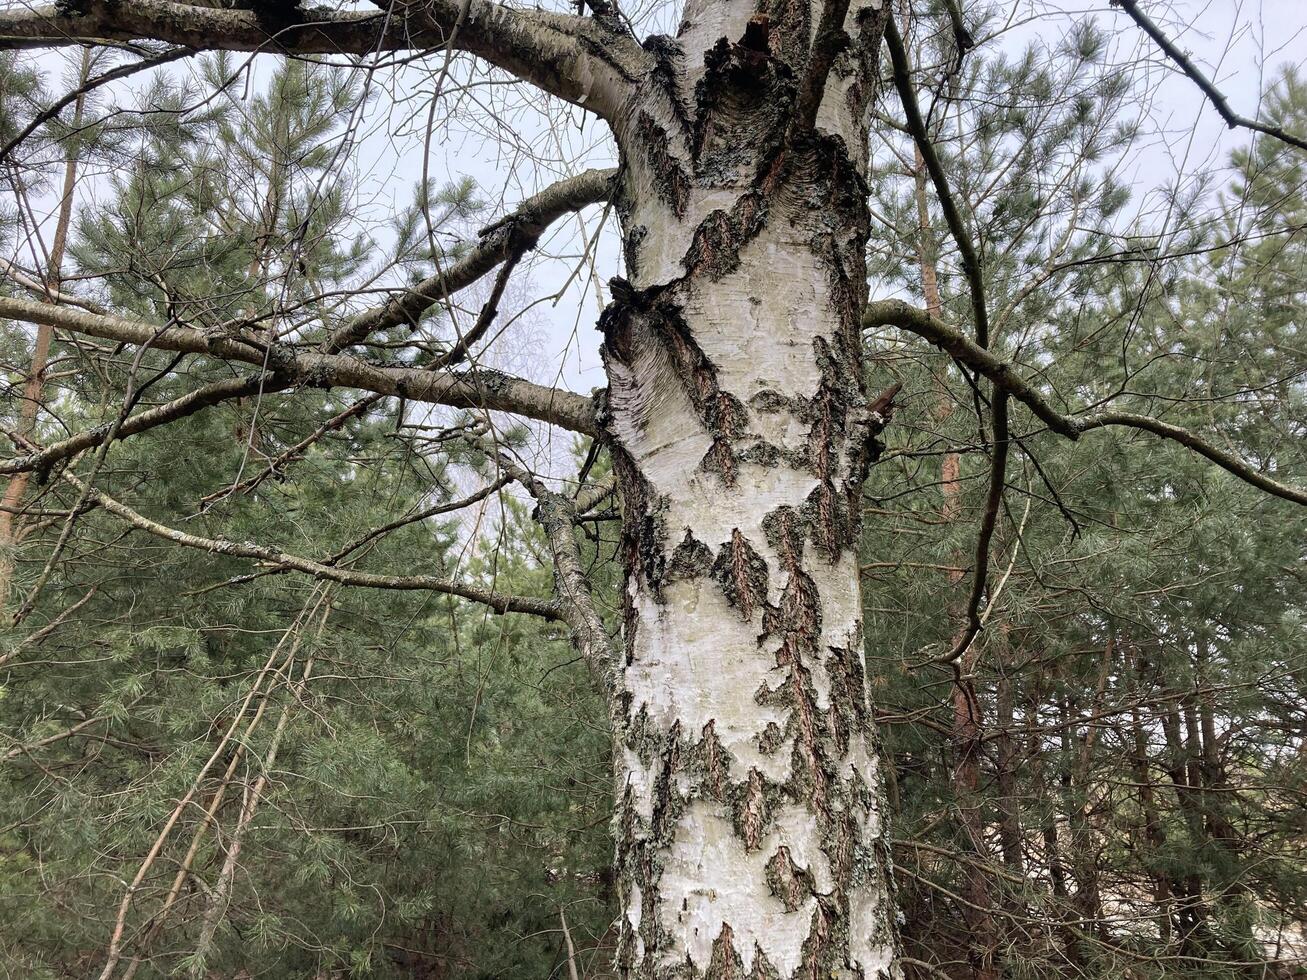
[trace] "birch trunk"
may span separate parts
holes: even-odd
[[[690,1],[678,37],[646,44],[660,61],[655,83],[639,91],[616,130],[625,165],[620,201],[629,281],[614,281],[614,301],[601,321],[610,387],[606,426],[624,499],[624,661],[622,665],[617,867],[622,906],[618,962],[623,977],[873,978],[897,976],[888,849],[877,747],[865,678],[857,556],[861,489],[885,408],[867,403],[859,322],[865,299],[867,109],[883,17],[878,3],[852,2],[844,25],[851,41],[836,58],[811,129],[793,124],[820,39],[821,4]]]

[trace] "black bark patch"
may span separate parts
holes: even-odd
[[[719,436],[714,439],[708,451],[700,461],[699,468],[704,472],[713,473],[719,476],[725,485],[730,486],[735,485],[737,476],[737,461],[729,440]]]
[[[633,751],[643,766],[650,767],[661,748],[664,734],[651,722],[646,705],[641,705],[638,713],[627,721],[624,740],[626,747]]]
[[[712,568],[712,574],[730,603],[738,609],[744,621],[751,619],[753,611],[766,603],[769,579],[768,563],[752,546],[737,527],[732,533],[731,541],[722,544]]]
[[[713,943],[710,961],[704,976],[704,980],[743,980],[745,974],[743,961],[734,944],[734,933],[729,923],[723,923],[721,930]]]
[[[646,154],[650,172],[660,196],[678,219],[684,217],[689,202],[691,187],[691,179],[685,167],[668,149],[673,144],[670,135],[648,112],[641,112],[637,120],[636,135]]]
[[[661,598],[660,585],[666,570],[665,545],[667,538],[666,516],[670,502],[663,496],[654,493],[627,452],[618,445],[610,442],[610,454],[622,496],[622,533],[619,553],[628,574],[643,579],[657,598]],[[624,630],[629,664],[631,659],[638,617],[625,588],[623,592]]]
[[[736,452],[735,456],[737,463],[758,465],[767,468],[772,468],[786,458],[787,454],[778,447],[763,439],[755,439],[747,447]]]
[[[705,577],[714,570],[714,562],[712,550],[702,542],[695,539],[690,529],[686,528],[684,537],[674,550],[667,564],[663,582],[690,581]]]
[[[850,349],[837,337],[833,340],[818,336],[814,341],[814,351],[822,378],[818,394],[810,401],[800,418],[809,425],[807,452],[810,471],[821,481],[805,503],[804,510],[813,543],[819,553],[832,563],[857,542],[861,520],[860,496],[868,465],[869,439],[864,423],[867,417],[861,374],[860,351]]]
[[[807,0],[764,0],[758,7],[769,16],[770,49],[777,58],[787,63],[796,71],[807,62],[809,51],[808,39],[811,35],[811,3]]]
[[[862,657],[861,640],[855,635],[847,647],[829,647],[825,664],[831,687],[831,716],[832,732],[838,753],[842,757],[847,755],[852,735],[868,731],[871,726],[867,711],[865,670]]]
[[[723,37],[704,56],[705,72],[696,85],[692,141],[692,150],[699,179],[708,186],[739,185],[758,160],[782,145],[795,97],[794,71],[759,47],[760,24],[751,23],[740,42],[734,43]],[[763,44],[770,48],[770,28],[768,24]]]
[[[642,224],[636,224],[627,231],[624,237],[623,249],[629,274],[634,277],[638,277],[640,268],[639,261],[640,247],[648,235],[649,231],[648,227]]]
[[[771,894],[779,900],[788,912],[794,912],[800,909],[807,900],[815,894],[815,884],[812,876],[808,869],[800,867],[794,862],[789,848],[781,845],[766,864],[766,878]]]
[[[807,806],[821,822],[827,820],[830,814],[830,787],[833,777],[822,742],[825,733],[824,716],[816,704],[816,693],[811,681],[810,672],[799,663],[793,663],[790,667],[788,687],[781,690],[787,694],[791,709],[790,728],[795,737],[791,757],[792,774],[787,790],[795,801]]]
[[[676,39],[663,35],[650,35],[641,44],[655,59],[655,66],[652,75],[652,80],[664,94],[679,125],[682,135],[687,135],[691,132],[693,125],[689,112],[681,100],[678,82],[685,57],[684,48]]]
[[[762,734],[758,738],[758,750],[765,755],[771,755],[778,751],[784,745],[785,734],[783,730],[775,721],[768,723]]]
[[[771,823],[773,813],[779,794],[775,788],[768,785],[762,774],[756,769],[751,769],[746,783],[737,791],[733,809],[733,821],[736,834],[744,844],[746,851],[752,852],[759,849]]]
[[[858,866],[858,845],[859,831],[853,814],[847,810],[836,819],[832,821],[823,840],[822,849],[827,858],[837,890],[843,892],[853,885],[855,870]]]
[[[832,563],[837,562],[845,548],[855,540],[854,532],[857,522],[852,520],[847,503],[829,480],[824,480],[810,494],[805,504],[805,509],[809,517],[808,523],[812,533],[812,541],[818,554]]]
[[[766,226],[769,209],[767,198],[760,190],[745,192],[735,203],[729,212],[719,209],[710,213],[695,230],[690,246],[682,262],[688,277],[705,276],[714,281],[719,281],[737,270],[740,265],[740,254],[744,246],[756,238]]]
[[[781,980],[780,975],[759,944],[755,943],[754,963],[748,980]]]
[[[804,539],[807,533],[806,520],[798,509],[788,506],[781,506],[764,517],[762,527],[769,543],[781,558],[787,571],[801,567]]]
[[[839,975],[836,971],[840,966],[843,958],[842,953],[847,947],[847,936],[844,942],[839,942],[839,937],[832,934],[835,923],[846,923],[847,917],[839,915],[832,899],[825,896],[818,896],[816,907],[813,912],[808,935],[803,945],[801,961],[797,976],[813,980]]]
[[[788,412],[798,417],[803,417],[808,409],[808,400],[803,398],[788,396],[778,391],[767,389],[758,392],[750,398],[748,404],[755,411],[762,414],[777,414]]]
[[[683,807],[675,787],[675,776],[681,769],[682,750],[681,739],[681,726],[679,720],[673,723],[664,740],[659,768],[653,790],[653,834],[670,842],[675,833],[675,826]]]
[[[703,778],[701,789],[714,800],[724,803],[728,797],[729,762],[725,757],[725,750],[716,734],[714,720],[704,726],[702,740],[696,748],[696,752],[700,760]]]
[[[717,369],[698,344],[681,311],[683,287],[679,283],[640,291],[619,277],[609,283],[614,298],[599,319],[604,338],[602,353],[613,377],[613,367],[621,367],[630,378],[622,383],[631,389],[655,388],[669,379],[652,375],[669,370],[686,394],[713,443],[701,466],[704,470],[718,473],[728,486],[734,485],[736,468],[732,443],[743,431],[747,422],[747,410],[737,397],[721,388]],[[621,394],[639,402],[640,390],[628,390]]]

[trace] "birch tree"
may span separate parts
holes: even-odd
[[[958,670],[981,628],[990,548],[1002,503],[1011,420],[1019,410],[1070,441],[1118,425],[1180,443],[1290,505],[1307,499],[1282,473],[1153,417],[1064,407],[994,346],[979,247],[958,211],[910,83],[903,37],[885,0],[686,0],[674,34],[641,36],[615,1],[586,0],[563,11],[472,0],[303,8],[294,3],[75,2],[0,13],[0,47],[119,46],[153,59],[184,51],[268,52],[296,59],[361,63],[381,52],[411,53],[438,63],[459,52],[597,118],[614,142],[620,166],[574,176],[531,197],[425,278],[369,306],[333,304],[302,280],[311,214],[292,226],[278,252],[256,255],[247,272],[263,294],[182,295],[150,277],[152,307],[0,297],[0,315],[133,353],[125,401],[105,424],[42,440],[14,432],[17,454],[0,465],[3,473],[37,472],[72,494],[65,529],[92,506],[148,537],[346,586],[435,592],[563,624],[605,699],[612,739],[619,973],[636,978],[900,977],[885,798],[864,651],[859,563],[863,485],[891,419],[897,388],[867,366],[863,329],[887,326],[920,334],[971,372],[982,398],[991,485],[974,551],[965,629],[938,660]],[[464,411],[439,437],[520,484],[547,539],[554,570],[552,596],[507,593],[492,582],[356,568],[336,557],[294,553],[289,544],[235,540],[144,513],[96,484],[112,444],[235,400],[336,387],[362,393],[355,407],[323,421],[319,434],[387,399]],[[606,386],[587,396],[477,366],[509,274],[555,220],[600,202],[619,215],[624,270],[599,321]],[[867,276],[869,146],[873,125],[900,125],[913,136],[959,252],[970,295],[966,330],[897,300],[870,301]],[[586,466],[567,490],[524,467],[492,434],[503,413],[588,437],[610,460],[621,511],[623,587],[616,631],[595,602],[576,528],[613,491]],[[226,375],[141,409],[135,379],[146,352],[165,354],[168,375],[192,363],[228,366]],[[490,297],[471,327],[432,352],[417,329],[429,312],[491,276]],[[29,616],[71,531],[62,532],[14,616]],[[268,475],[293,465],[317,436],[269,453]],[[110,942],[105,978],[124,957],[121,922]],[[975,41],[952,3],[958,56]],[[269,230],[290,204],[266,199]]]

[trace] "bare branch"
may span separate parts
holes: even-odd
[[[348,387],[458,408],[510,412],[594,436],[598,431],[594,400],[575,393],[539,385],[495,371],[481,370],[452,374],[423,369],[381,366],[347,355],[307,352],[276,344],[268,348],[223,331],[207,331],[185,326],[160,326],[109,315],[98,315],[11,297],[0,297],[0,316],[127,344],[148,345],[159,350],[209,355],[269,369],[283,381],[315,387]]]
[[[390,301],[354,317],[321,346],[322,353],[332,354],[367,338],[372,332],[407,321],[412,322],[433,304],[476,282],[494,267],[535,247],[546,228],[560,217],[607,198],[616,169],[590,171],[559,182],[523,202],[517,210],[483,230],[481,244],[443,275],[432,276]],[[262,374],[251,377],[214,382],[158,407],[126,418],[115,437],[119,439],[144,432],[229,400],[286,390],[298,383],[294,377]],[[102,426],[75,435],[36,452],[0,462],[0,475],[47,469],[55,463],[102,443],[110,428]],[[445,368],[461,360],[476,337],[469,335],[430,367]],[[26,281],[21,272],[10,267],[8,273],[27,288],[41,289],[41,283]],[[380,400],[375,394],[344,416],[342,422]],[[72,302],[99,316],[107,313],[60,294],[59,302]]]
[[[632,83],[651,61],[634,39],[587,18],[511,8],[486,0],[417,0],[378,4],[382,9],[375,13],[343,12],[317,6],[300,12],[293,22],[274,28],[254,10],[200,6],[166,0],[134,0],[130,3],[83,3],[81,12],[66,11],[57,4],[0,12],[0,49],[49,47],[113,41],[155,40],[202,50],[266,51],[299,54],[373,54],[380,51],[444,47],[451,40],[453,49],[468,52],[549,93],[608,117],[619,110]]]
[[[572,645],[585,661],[606,700],[616,732],[622,716],[618,694],[619,687],[617,671],[619,657],[595,605],[586,565],[575,537],[576,503],[565,496],[549,489],[544,482],[492,445],[474,436],[468,436],[467,441],[499,466],[503,472],[523,486],[538,503],[533,517],[546,533],[554,565],[555,591],[560,617],[570,629]]]
[[[967,609],[967,627],[946,661],[952,663],[961,660],[983,627],[981,604],[987,587],[990,550],[1005,487],[1007,463],[1011,441],[1008,430],[1008,405],[1009,393],[996,384],[992,407],[993,450],[990,471],[990,483],[976,545],[971,589]]]
[[[1080,432],[1075,421],[1057,412],[1040,394],[1013,371],[1012,366],[972,341],[957,329],[924,311],[901,300],[890,299],[869,303],[864,315],[864,326],[868,328],[890,325],[916,333],[957,360],[993,381],[1031,409],[1034,414],[1052,430],[1073,440],[1079,438]]]
[[[1307,490],[1275,481],[1234,454],[1218,448],[1188,430],[1151,417],[1132,413],[1104,412],[1081,420],[1078,425],[1082,432],[1109,426],[1121,426],[1143,430],[1175,442],[1195,452],[1248,483],[1272,495],[1307,506]]]
[[[250,378],[229,379],[209,384],[169,402],[127,417],[113,434],[116,441],[195,414],[203,409],[226,401],[289,388],[291,383],[261,375]],[[105,424],[79,433],[38,450],[0,462],[0,475],[47,470],[56,463],[101,444],[110,436],[113,426]]]
[[[200,50],[278,51],[302,54],[365,54],[380,50],[407,49],[418,45],[403,17],[387,18],[383,13],[341,13],[318,7],[306,12],[303,20],[269,36],[267,25],[251,9],[207,7],[164,0],[136,0],[128,4],[95,2],[84,4],[84,12],[63,9],[57,4],[34,7],[25,5],[0,13],[0,48],[56,47],[89,42],[153,39]]]
[[[963,364],[977,371],[1026,406],[1052,430],[1072,440],[1078,440],[1084,432],[1110,426],[1123,426],[1147,431],[1180,444],[1198,453],[1240,479],[1273,495],[1300,504],[1307,505],[1307,491],[1272,479],[1232,453],[1216,447],[1189,431],[1151,417],[1127,413],[1108,412],[1077,418],[1057,412],[1039,392],[1014,372],[1012,366],[971,341],[955,328],[900,300],[886,300],[869,304],[864,317],[864,327],[895,326],[919,335]]]
[[[371,333],[404,323],[414,323],[432,306],[477,281],[510,256],[534,249],[546,229],[560,217],[608,199],[617,170],[588,170],[577,176],[560,181],[522,202],[516,210],[482,231],[482,241],[465,257],[449,269],[431,276],[386,303],[357,315],[337,331],[322,347],[323,353],[335,353],[368,337]]]
[[[817,117],[831,71],[839,54],[850,42],[844,28],[851,0],[824,0],[821,14],[815,32],[811,57],[801,84],[795,110],[794,127],[797,132],[811,131]]]
[[[1241,127],[1273,137],[1299,149],[1307,150],[1307,140],[1287,132],[1278,126],[1262,123],[1240,115],[1233,111],[1225,97],[1214,84],[1165,34],[1140,8],[1136,0],[1111,0],[1112,5],[1120,7],[1158,46],[1205,95],[1230,129]]]
[[[885,36],[892,60],[894,82],[901,101],[908,126],[932,180],[940,206],[951,234],[958,247],[964,273],[970,289],[977,342],[982,348],[989,346],[989,322],[979,258],[954,200],[940,160],[930,139],[913,90],[907,53],[892,17],[886,23]]]
[[[399,591],[429,591],[456,596],[486,605],[500,613],[515,612],[536,615],[551,621],[563,618],[556,601],[498,593],[448,579],[425,575],[394,576],[356,571],[289,554],[279,549],[249,542],[204,538],[153,521],[117,500],[93,488],[66,470],[60,476],[102,508],[141,530],[160,538],[187,547],[215,554],[254,560],[258,562],[307,574],[319,579],[354,586]]]

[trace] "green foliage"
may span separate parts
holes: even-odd
[[[1178,445],[1126,429],[1095,430],[1072,444],[1015,411],[1013,458],[984,601],[993,610],[956,683],[951,667],[928,663],[951,649],[961,631],[989,469],[986,398],[926,347],[887,335],[879,347],[876,386],[890,370],[906,387],[887,453],[869,482],[864,554],[867,649],[892,758],[906,937],[911,954],[962,977],[988,959],[1006,976],[1245,976],[1239,963],[1295,957],[1277,942],[1307,919],[1301,790],[1304,782],[1303,516]],[[1170,192],[1171,222],[1158,234],[1143,220],[1125,225],[1128,201],[1113,153],[1128,137],[1116,125],[1135,89],[1103,61],[1104,39],[1088,24],[1071,28],[1057,59],[1033,48],[1021,59],[974,53],[934,113],[934,133],[965,220],[979,244],[996,349],[1068,414],[1107,409],[1150,415],[1194,431],[1281,479],[1302,484],[1305,425],[1302,155],[1269,138],[1234,154],[1223,194],[1208,183]],[[914,244],[902,229],[919,227],[911,150],[888,146],[873,192],[886,226],[873,269],[890,287],[919,293],[923,261],[940,271],[944,319],[968,328],[970,296],[929,190],[929,221]],[[1268,116],[1298,130],[1307,125],[1307,88],[1290,72],[1267,95]],[[965,725],[967,687],[974,689],[977,730]],[[957,484],[949,484],[943,462],[958,460]],[[968,916],[984,908],[985,937]]]
[[[612,920],[606,899],[611,793],[606,715],[562,631],[431,593],[344,590],[211,553],[176,548],[96,509],[82,515],[32,615],[0,640],[0,975],[41,978],[99,974],[128,884],[144,869],[125,916],[120,971],[139,957],[137,976],[545,977],[562,957],[561,909],[583,954],[592,956]],[[200,82],[189,87],[159,78],[143,100],[173,109],[132,133],[133,147],[96,204],[81,208],[72,251],[78,273],[98,276],[114,309],[220,330],[292,301],[311,307],[361,268],[374,246],[356,233],[340,148],[360,93],[339,74],[287,60],[240,113],[221,96],[236,69],[229,57],[203,59]],[[190,534],[272,544],[367,571],[451,577],[500,590],[547,596],[552,585],[539,532],[512,498],[490,498],[477,515],[410,522],[373,541],[368,532],[478,487],[482,473],[424,456],[396,438],[393,406],[361,413],[255,487],[236,486],[350,405],[349,396],[306,391],[225,405],[113,446],[95,486],[152,518],[179,520]],[[52,401],[62,425],[82,429],[116,417],[130,382],[145,408],[227,375],[221,367],[195,357],[180,374],[164,374],[172,358],[148,351],[136,371],[117,358],[102,371],[63,372]],[[16,552],[15,593],[32,589],[77,495],[56,476],[32,494],[39,517]],[[430,194],[450,210],[434,219],[443,241],[479,208],[471,185]],[[398,245],[404,261],[420,266],[426,219]],[[76,347],[56,342],[55,358],[90,365]],[[9,94],[28,84],[36,77],[3,75]],[[40,440],[61,435],[46,421]]]

